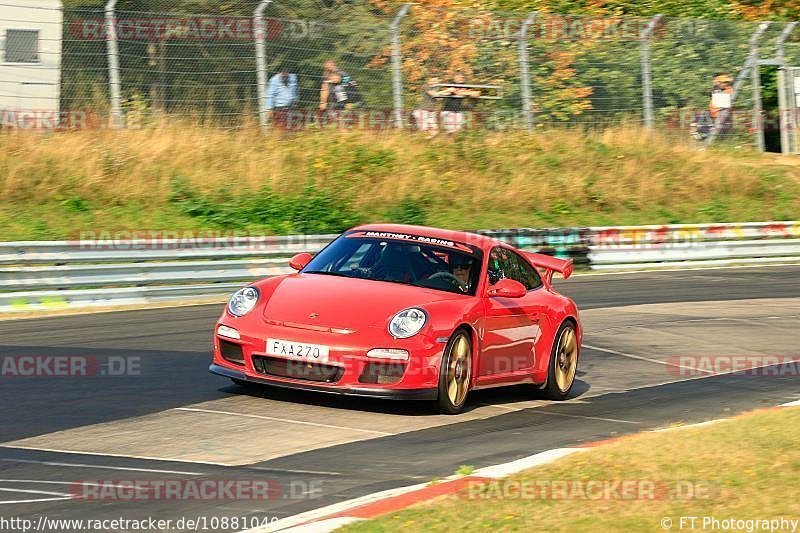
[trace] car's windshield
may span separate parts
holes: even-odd
[[[303,269],[303,273],[325,274],[399,283],[463,294],[474,295],[480,274],[481,256],[477,248],[463,244],[424,236],[368,231],[354,231],[341,236],[322,251]]]

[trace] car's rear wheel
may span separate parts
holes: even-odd
[[[544,397],[551,400],[562,400],[566,399],[574,383],[577,368],[579,351],[575,326],[571,321],[566,321],[560,327],[553,345],[548,370],[547,382],[543,390]]]
[[[450,339],[447,344],[443,356],[439,376],[438,399],[438,410],[444,414],[456,414],[462,411],[468,395],[472,369],[472,344],[469,334],[464,330],[460,328]]]

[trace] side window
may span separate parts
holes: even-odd
[[[527,290],[537,289],[543,285],[540,277],[532,265],[526,260],[524,258],[513,252],[507,252],[511,263],[514,263],[514,276],[510,276],[524,285]]]
[[[492,248],[492,250],[489,254],[489,263],[487,271],[489,275],[489,285],[493,285],[505,277],[503,270],[503,260],[506,258],[502,248]]]
[[[488,263],[488,271],[489,283],[492,285],[496,283],[500,280],[510,276],[507,275],[507,258],[505,250],[498,247],[496,247],[491,250]]]

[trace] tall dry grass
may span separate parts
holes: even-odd
[[[426,223],[451,227],[559,225],[800,218],[800,171],[793,161],[732,147],[702,152],[692,145],[627,127],[597,133],[557,130],[530,135],[518,133],[470,133],[454,138],[442,137],[430,140],[418,134],[328,130],[264,136],[252,127],[232,131],[171,122],[139,130],[109,131],[79,131],[50,134],[0,133],[0,226],[15,236],[26,232],[21,223],[41,222],[38,232],[54,237],[68,233],[71,224],[101,224],[117,228],[167,225],[187,227],[208,225],[180,212],[170,199],[178,179],[200,195],[220,201],[268,187],[278,195],[300,195],[314,189],[350,206],[363,222],[392,218],[393,206],[409,202],[423,210]]]

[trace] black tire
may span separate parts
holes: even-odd
[[[458,329],[450,338],[444,350],[439,376],[437,407],[439,412],[443,414],[457,414],[461,412],[466,404],[472,372],[472,343],[470,334],[465,329]]]
[[[547,381],[542,389],[542,395],[545,399],[559,401],[566,399],[574,383],[578,364],[580,347],[578,345],[576,328],[574,323],[568,320],[561,325],[555,337],[551,351],[551,355],[548,367]]]

